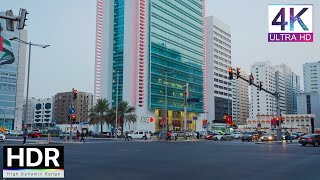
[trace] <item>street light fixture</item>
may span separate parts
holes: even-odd
[[[28,68],[27,85],[26,102],[25,113],[24,111],[25,115],[24,117],[26,118],[27,116],[28,102],[29,86],[30,69],[31,52],[31,46],[41,47],[42,48],[46,48],[50,46],[51,45],[36,44],[30,43],[32,42],[27,42],[18,38],[19,37],[14,37],[9,39],[10,41],[14,41],[24,44],[29,45],[29,53],[28,64]],[[22,121],[23,127],[25,123],[24,121],[26,120],[22,120]]]

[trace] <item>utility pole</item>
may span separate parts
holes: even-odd
[[[185,90],[184,95],[185,93],[184,100],[184,138],[186,141],[187,137],[186,135],[187,123],[187,106],[188,90],[188,84],[187,82],[185,86]]]
[[[118,126],[118,90],[119,76],[119,71],[117,71],[117,88],[116,92],[117,90],[116,95],[116,120],[115,127],[116,125],[115,130],[115,137],[117,140]]]
[[[70,115],[70,142],[72,142],[72,126],[73,122],[72,115],[73,114],[69,113]],[[74,106],[73,107],[74,101],[74,94],[73,96],[74,92],[74,88],[72,88],[72,90],[71,95],[72,93],[71,98],[71,103],[70,108],[71,110]]]

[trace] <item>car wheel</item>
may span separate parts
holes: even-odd
[[[319,144],[316,140],[313,146],[315,146],[315,147],[319,145]]]
[[[306,146],[306,144],[302,144],[302,146]]]
[[[129,140],[132,140],[132,137],[128,137]]]
[[[262,143],[264,140],[261,140]]]
[[[220,140],[223,141],[224,139],[225,138],[221,137]]]
[[[244,142],[244,139],[242,139],[242,142]]]
[[[234,140],[232,139],[234,138],[230,138],[230,141]]]

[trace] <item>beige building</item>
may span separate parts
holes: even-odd
[[[313,114],[290,114],[292,115],[287,114],[283,114],[282,119],[283,119],[283,123],[281,125],[282,129],[287,129],[288,131],[292,130],[292,132],[297,132],[299,131],[307,133],[313,132],[311,131],[314,130],[314,123],[315,115]],[[258,124],[261,124],[261,129],[267,131],[272,129],[271,122],[272,119],[275,118],[275,115],[258,115],[257,114],[256,119],[252,120],[253,119],[248,119],[246,125],[241,125],[240,124],[239,129],[248,130],[256,130],[258,126]]]
[[[246,124],[246,119],[248,119],[249,115],[249,86],[247,82],[241,79],[237,79],[233,81],[232,82],[232,89],[233,93],[232,104],[232,113],[233,121],[237,122],[239,124]],[[241,73],[240,73],[242,77],[246,77],[248,76],[246,72],[241,71]]]
[[[68,118],[69,111],[70,105],[72,101],[73,96],[73,92],[69,92],[57,93],[54,97],[54,107],[53,111],[54,117],[56,121],[56,124],[63,124],[70,123],[67,118]],[[76,115],[76,123],[87,122],[90,108],[93,106],[93,96],[91,93],[81,92],[78,91],[77,98],[74,103],[75,107]]]

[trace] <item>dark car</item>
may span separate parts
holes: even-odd
[[[257,132],[245,132],[245,133],[241,139],[243,140],[241,141],[245,141],[245,140],[249,141],[258,140],[258,136],[259,136]]]
[[[300,137],[299,143],[303,145],[301,146],[307,146],[305,145],[310,144],[314,146],[318,146],[320,143],[320,134],[309,134],[311,135],[307,135]]]
[[[262,143],[264,141],[275,141],[276,139],[276,138],[275,134],[271,133],[265,133],[261,138]]]

